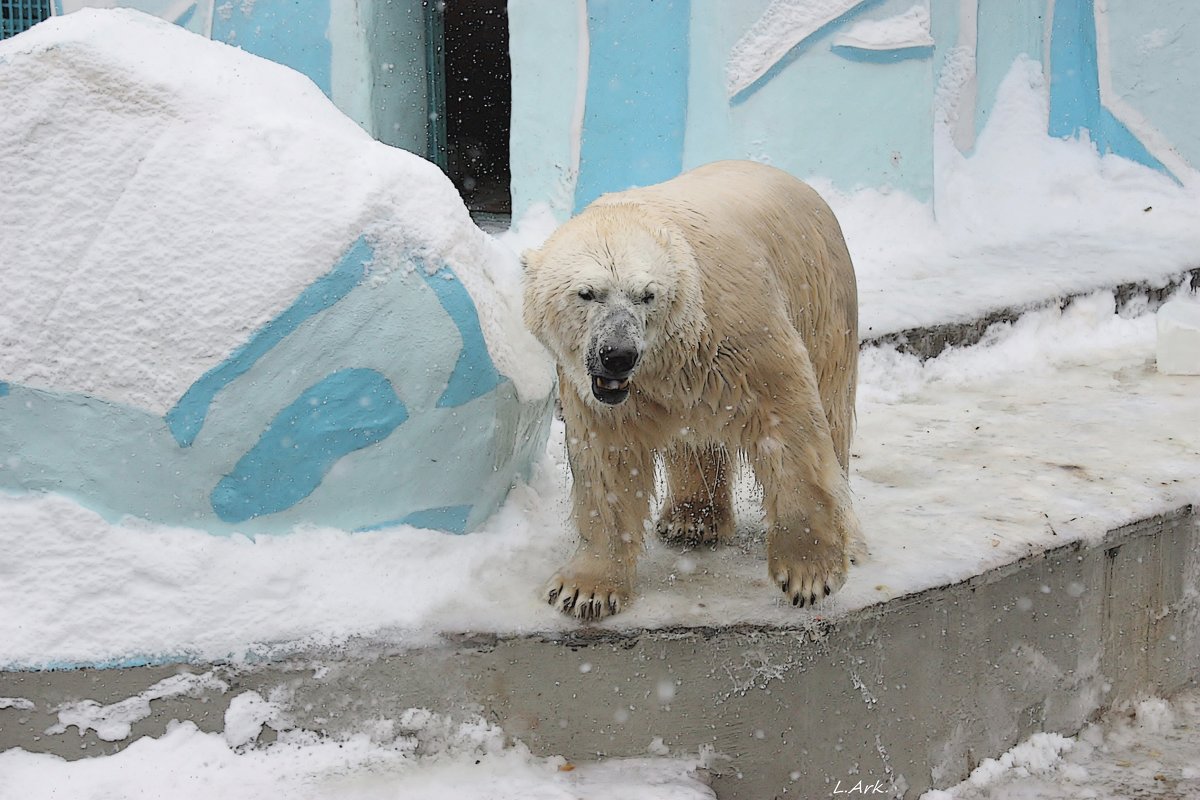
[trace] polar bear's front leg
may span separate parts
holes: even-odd
[[[605,441],[593,435],[575,436],[568,425],[568,450],[573,478],[572,493],[573,516],[580,538],[577,553],[546,584],[543,591],[546,601],[564,613],[588,621],[601,619],[619,612],[630,600],[636,576],[636,562],[643,545],[643,532],[648,516],[654,476],[653,453],[640,445]]]
[[[748,440],[743,443],[763,492],[763,502],[768,528],[768,575],[794,606],[812,604],[839,589],[844,583],[850,562],[861,539],[857,517],[852,508],[848,483],[838,458],[810,370],[805,360],[797,374],[785,379],[782,391],[769,393],[747,428]]]

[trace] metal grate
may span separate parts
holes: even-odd
[[[51,0],[0,0],[0,39],[6,39],[27,30],[35,24],[51,16]]]

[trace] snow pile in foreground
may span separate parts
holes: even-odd
[[[421,709],[406,709],[394,719],[375,719],[354,735],[336,739],[294,729],[288,722],[284,696],[267,699],[252,691],[236,695],[225,715],[223,733],[203,733],[192,722],[173,722],[161,738],[141,738],[119,753],[68,762],[58,757],[12,749],[0,754],[0,780],[6,796],[32,800],[68,796],[76,800],[159,798],[253,800],[266,796],[312,800],[366,800],[405,797],[440,800],[580,800],[591,797],[617,797],[632,800],[711,800],[714,796],[698,776],[701,760],[656,758],[611,760],[600,764],[573,765],[558,757],[540,758],[479,717],[459,721]],[[107,731],[110,742],[129,735],[112,729],[114,717],[135,721],[144,696],[140,695],[109,707],[71,708],[58,712],[73,725]],[[278,733],[276,741],[265,745],[257,743],[265,725]],[[187,689],[157,686],[156,698]],[[186,676],[193,681],[218,681],[210,675]],[[19,703],[20,698],[0,698],[0,702]]]
[[[1192,691],[1169,702],[1153,697],[1109,713],[1103,722],[1087,726],[1077,737],[1068,738],[1052,733],[1038,733],[996,759],[986,758],[964,782],[946,791],[933,790],[922,795],[922,800],[1073,800],[1084,797],[1093,800],[1125,800],[1132,797],[1200,797],[1200,694]]]

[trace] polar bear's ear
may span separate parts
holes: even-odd
[[[537,268],[540,264],[542,255],[540,251],[535,249],[525,249],[520,256],[520,260],[523,271],[530,271]]]

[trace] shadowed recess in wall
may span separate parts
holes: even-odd
[[[933,47],[929,45],[899,47],[887,49],[858,47],[840,44],[835,44],[830,48],[834,54],[851,61],[862,63],[887,64],[908,60],[932,58]]]
[[[474,302],[456,276],[446,267],[431,275],[423,273],[427,284],[432,288],[442,306],[452,319],[462,338],[462,347],[447,386],[435,405],[441,408],[460,406],[493,390],[502,380],[492,361],[480,325]]]
[[[388,380],[377,371],[366,369],[345,369],[331,374],[307,390],[276,416],[253,448],[241,458],[232,472],[223,478],[212,492],[211,500],[214,511],[225,522],[236,523],[289,508],[312,493],[339,459],[350,453],[381,441],[408,419],[408,412]]]
[[[248,342],[239,348],[226,360],[206,373],[192,385],[166,415],[165,420],[170,432],[181,447],[190,447],[203,425],[215,396],[223,389],[250,369],[256,362],[305,321],[341,300],[361,281],[365,274],[365,265],[373,259],[373,250],[361,236],[330,272],[307,287],[290,307],[255,333]]]

